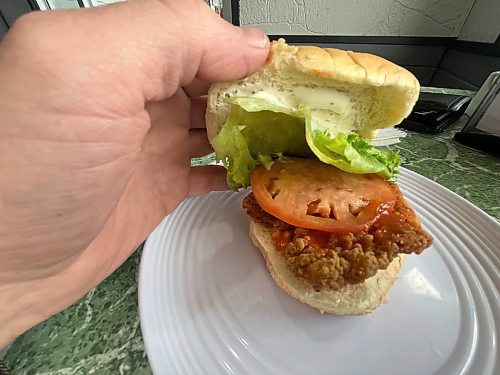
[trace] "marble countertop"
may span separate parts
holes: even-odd
[[[69,308],[29,331],[15,341],[7,351],[4,360],[13,374],[151,374],[146,356],[138,318],[137,299],[138,270],[141,249],[129,259],[108,279]],[[410,132],[402,142],[391,147],[398,150],[405,160],[404,166],[433,180],[452,190],[473,203],[494,217],[500,220],[500,159],[462,145],[452,140],[454,129],[439,135],[426,135]],[[454,127],[455,131],[464,125],[459,123]]]

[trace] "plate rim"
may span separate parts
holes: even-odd
[[[154,284],[152,279],[153,272],[148,272],[145,268],[149,262],[149,257],[154,255],[153,251],[146,251],[150,248],[154,248],[153,244],[159,240],[161,235],[165,234],[162,229],[167,221],[177,212],[182,210],[182,207],[191,199],[187,198],[180,203],[177,209],[170,214],[164,217],[155,229],[148,237],[144,243],[143,250],[140,261],[138,277],[138,310],[140,326],[141,331],[145,348],[145,354],[152,369],[153,373],[161,373],[162,369],[158,368],[160,361],[153,362],[152,357],[156,357],[161,354],[152,354],[158,352],[158,348],[153,342],[152,337],[154,337],[154,325],[149,323],[146,317],[149,314],[145,311],[147,304],[146,299],[156,292],[157,288],[151,288],[147,291],[146,285]],[[500,229],[500,221],[474,204],[450,189],[427,177],[415,172],[402,167],[400,178],[405,179],[411,177],[423,181],[431,186],[434,193],[445,192],[453,201],[453,203],[464,205],[467,210],[471,210],[477,215],[499,229]],[[471,254],[477,261],[481,268],[487,276],[497,288],[495,295],[499,293],[498,286],[493,277],[484,267],[482,263],[477,257],[475,253]],[[492,251],[485,256],[494,262],[494,266],[499,267],[500,257]],[[494,326],[498,332],[498,319],[494,319]],[[495,356],[495,362],[497,362],[498,351]],[[481,288],[485,287],[480,281]],[[146,281],[151,278],[150,283]],[[460,272],[464,271],[459,267]],[[492,255],[496,259],[491,259]],[[489,301],[491,304],[495,301]]]

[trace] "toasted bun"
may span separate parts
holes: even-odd
[[[380,304],[385,302],[385,296],[395,280],[403,263],[403,255],[400,255],[392,261],[386,270],[379,270],[375,275],[361,283],[347,286],[338,291],[323,291],[317,292],[306,282],[298,279],[288,267],[286,259],[276,252],[271,240],[271,231],[262,224],[251,221],[249,232],[251,240],[264,256],[268,270],[277,285],[292,297],[318,310],[322,313],[329,313],[337,315],[359,315],[369,313],[377,308]]]
[[[309,88],[330,88],[348,96],[350,100],[349,107],[353,109],[353,114],[345,125],[343,131],[355,132],[370,139],[376,134],[376,130],[398,124],[410,113],[419,95],[419,82],[409,71],[380,57],[364,53],[359,53],[330,48],[322,48],[310,46],[289,46],[281,39],[272,43],[267,63],[259,71],[248,77],[238,81],[216,84],[212,86],[209,92],[206,119],[209,141],[219,132],[229,113],[230,105],[223,100],[228,97],[241,95],[245,88],[256,87],[268,90],[281,99],[298,85]]]

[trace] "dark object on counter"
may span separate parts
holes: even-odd
[[[469,146],[495,155],[500,156],[500,74],[496,76],[488,90],[474,111],[461,132],[455,134],[454,139]]]
[[[479,131],[474,132],[460,132],[455,134],[454,139],[462,143],[479,150],[487,152],[500,157],[500,137],[490,134]]]
[[[435,93],[421,93],[419,98],[411,114],[398,127],[418,132],[425,133],[435,134],[443,132],[456,122],[462,115],[471,99],[471,97],[467,96],[451,95]]]

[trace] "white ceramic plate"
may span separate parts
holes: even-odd
[[[172,214],[165,219],[149,238],[145,246],[140,268],[139,293],[140,320],[149,361],[155,374],[386,374],[497,374],[497,341],[500,322],[499,290],[500,280],[499,273],[500,224],[480,210],[452,192],[429,180],[405,169],[398,183],[420,217],[424,226],[434,237],[434,245],[419,256],[409,256],[395,284],[388,294],[388,302],[370,315],[358,317],[339,317],[321,314],[286,295],[273,283],[260,254],[252,245],[247,234],[249,220],[240,207],[244,193],[221,192],[187,200]]]

